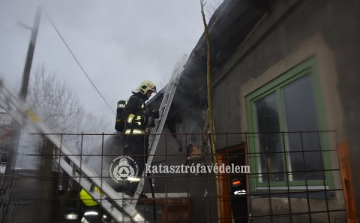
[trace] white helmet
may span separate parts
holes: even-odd
[[[142,82],[137,89],[137,90],[143,94],[146,94],[149,90],[153,92],[153,93],[157,93],[157,92],[155,84],[152,81],[146,80]]]

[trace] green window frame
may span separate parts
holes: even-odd
[[[289,140],[291,133],[287,134],[287,128],[284,98],[284,89],[297,81],[307,77],[311,79],[314,101],[315,113],[317,120],[318,131],[322,131],[327,130],[325,116],[325,112],[322,98],[320,85],[316,67],[316,58],[313,57],[308,59],[282,74],[249,94],[245,96],[247,121],[249,134],[248,134],[250,165],[252,174],[251,181],[251,191],[272,190],[287,190],[289,189],[293,191],[307,189],[321,189],[325,188],[330,189],[334,188],[333,176],[331,172],[326,170],[331,170],[330,154],[323,151],[319,152],[322,164],[322,177],[311,179],[293,180],[296,172],[291,170],[291,161],[295,153],[291,151]],[[281,164],[283,169],[280,174],[284,174],[282,179],[271,180],[271,176],[276,176],[276,174],[266,174],[270,173],[268,164],[266,164],[269,172],[265,172],[261,170],[263,156],[269,156],[269,154],[258,153],[261,148],[260,142],[261,138],[260,134],[250,134],[258,132],[256,103],[265,98],[272,96],[276,96],[276,104],[278,116],[279,130],[277,133],[280,137],[280,145],[276,145],[282,149],[278,154],[281,156],[283,163]],[[323,150],[328,147],[329,142],[326,134],[318,133],[312,133],[318,135],[319,150]],[[269,163],[268,157],[264,163]],[[306,154],[307,152],[301,153]]]

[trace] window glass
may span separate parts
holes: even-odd
[[[266,173],[283,172],[283,162],[281,145],[279,117],[277,106],[276,94],[274,93],[255,101],[256,116],[258,132],[260,132],[258,140],[259,150],[259,168],[261,173]],[[269,175],[261,175],[260,180],[262,182],[271,182],[284,181],[284,177],[283,173],[277,173]]]
[[[319,131],[315,100],[315,95],[313,87],[312,80],[310,75],[306,75],[301,78],[284,87],[282,90],[286,127],[288,132],[298,132],[296,133],[288,133],[288,146],[290,147],[286,149],[291,151],[290,164],[290,169],[294,172],[290,178],[290,180],[296,181],[315,180],[322,179],[322,173],[318,171],[322,169],[322,163],[320,149],[320,145],[318,133],[314,132],[305,132],[308,131]]]
[[[251,187],[255,190],[264,190],[269,187],[281,190],[286,187],[295,188],[306,186],[332,186],[332,172],[325,172],[324,168],[331,168],[331,164],[329,154],[325,150],[328,146],[328,138],[319,131],[326,128],[326,124],[321,97],[321,89],[318,89],[319,84],[317,79],[316,70],[316,60],[313,58],[309,59],[271,80],[264,85],[262,84],[255,90],[246,95],[246,109],[248,120],[248,129],[251,134],[249,134],[250,163],[253,173],[257,174],[252,181]]]

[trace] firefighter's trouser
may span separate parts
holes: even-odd
[[[133,169],[138,168],[138,173],[137,177],[141,177],[144,170],[144,167],[147,160],[148,140],[148,136],[146,135],[127,135],[126,137],[126,141],[129,146],[129,154],[133,159],[136,163],[137,167],[134,165],[131,167],[135,168]],[[139,182],[126,181],[126,185],[125,194],[131,196],[133,196],[137,188]]]

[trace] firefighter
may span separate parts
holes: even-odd
[[[79,218],[81,221],[82,222],[99,222],[101,221],[100,210],[100,205],[94,200],[93,199],[83,188],[80,192],[80,198],[82,202],[82,206],[80,212]],[[103,194],[98,187],[95,187],[95,190],[100,194],[103,196]]]
[[[159,118],[159,112],[155,110],[151,112],[146,108],[145,102],[150,98],[152,94],[157,92],[156,87],[154,83],[148,80],[142,82],[136,90],[132,91],[133,95],[129,98],[124,109],[122,118],[125,120],[125,133],[126,141],[129,146],[129,153],[130,157],[134,160],[133,168],[137,168],[134,166],[136,163],[138,170],[138,175],[128,179],[126,183],[125,194],[124,198],[131,199],[134,195],[141,175],[144,170],[145,163],[147,159],[146,155],[148,147],[148,137],[147,133],[149,125],[152,124],[150,120],[154,118]]]

